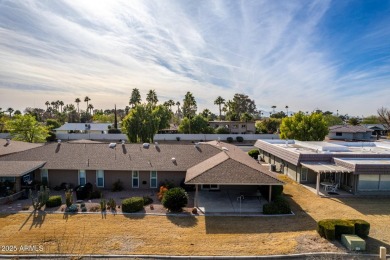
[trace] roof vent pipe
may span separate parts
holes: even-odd
[[[61,144],[61,139],[58,139],[57,142],[59,144]]]
[[[121,140],[122,145],[126,144],[125,143],[125,140]]]
[[[10,139],[6,139],[6,145],[9,145],[10,143]]]
[[[110,143],[109,146],[109,148],[114,149],[116,147],[116,143]]]
[[[172,157],[171,160],[172,162],[176,162],[176,158],[174,157]]]
[[[149,148],[149,145],[151,144],[147,143],[143,143],[143,148]]]

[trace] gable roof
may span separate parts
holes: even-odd
[[[8,145],[6,139],[0,139],[0,156],[4,156],[5,155],[19,152],[23,151],[42,146],[44,144],[40,143],[31,143],[19,141],[11,140],[10,141]]]
[[[113,124],[109,123],[65,123],[65,124],[58,128],[57,128],[53,130],[60,131],[83,131],[87,130],[94,131],[104,131],[108,130],[108,126],[110,126]]]
[[[348,125],[335,125],[330,127],[329,128],[329,132],[333,133],[334,132],[352,133],[361,133],[372,132],[374,131],[363,126],[357,125],[358,126]]]
[[[22,176],[43,166],[46,163],[43,161],[0,161],[0,177],[17,177]]]
[[[283,185],[282,181],[278,180],[275,174],[269,171],[267,167],[263,167],[252,158],[242,151],[237,147],[233,145],[213,141],[208,143],[209,144],[221,148],[221,152],[218,154],[188,169],[186,174],[185,183],[190,184],[220,184],[261,185]]]

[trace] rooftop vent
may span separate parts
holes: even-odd
[[[110,143],[109,146],[109,148],[114,149],[116,147],[116,143]]]
[[[229,149],[225,147],[222,147],[222,150],[225,151],[229,151]]]
[[[6,145],[9,145],[10,143],[10,139],[6,139]]]
[[[176,162],[176,158],[174,157],[172,157],[171,160],[172,162]]]
[[[147,143],[143,143],[143,148],[149,148],[149,145],[151,144]]]
[[[122,145],[126,144],[125,143],[125,140],[121,140]]]
[[[59,145],[61,143],[61,139],[58,139],[57,142]]]
[[[159,145],[157,141],[155,143],[156,148],[157,146],[158,148],[158,144]]]
[[[194,144],[196,146],[194,147],[199,147],[199,142],[198,142]]]

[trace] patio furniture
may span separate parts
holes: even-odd
[[[329,187],[329,191],[332,192],[337,192],[337,191],[339,184],[337,183]]]
[[[325,191],[328,191],[334,184],[330,182],[322,182],[319,184],[323,186]]]

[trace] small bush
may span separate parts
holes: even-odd
[[[50,208],[53,207],[61,206],[62,204],[62,197],[58,195],[59,196],[50,196],[47,202],[46,203],[46,207]]]
[[[185,191],[184,189],[177,187],[178,188],[173,188],[165,192],[162,201],[163,206],[172,212],[176,212],[181,211],[183,207],[187,205],[188,201],[188,195]]]
[[[148,196],[143,196],[144,204],[144,205],[148,205],[153,203],[153,199]]]
[[[234,139],[232,138],[234,137],[227,137],[227,141],[228,143],[232,143]]]
[[[88,199],[97,199],[102,198],[102,192],[98,190],[96,190],[91,192],[90,192],[88,197],[90,198]]]
[[[176,137],[176,140],[179,141],[182,139],[180,137]]]
[[[105,211],[107,206],[107,204],[105,199],[101,199],[100,203],[100,207],[101,211]]]
[[[227,127],[219,126],[220,127],[216,128],[215,133],[218,134],[228,134],[230,133],[229,129],[225,128]]]
[[[243,142],[244,140],[244,138],[240,136],[237,136],[236,139],[237,142]]]
[[[111,134],[120,134],[121,132],[121,130],[119,129],[112,128],[108,130],[108,133]]]
[[[83,212],[87,212],[87,208],[85,207],[81,207],[81,211]]]
[[[197,208],[193,208],[192,210],[192,214],[197,214],[198,213]]]
[[[114,210],[115,212],[116,208],[116,201],[112,198],[111,197],[108,201],[107,206],[111,208],[111,210]]]
[[[78,206],[75,204],[73,204],[71,205],[65,209],[65,212],[70,213],[74,213],[78,212]]]
[[[90,208],[90,212],[99,212],[100,210],[100,206],[93,206]]]
[[[257,159],[260,153],[258,149],[253,149],[249,151],[248,154],[250,156],[255,159]]]
[[[275,198],[273,202],[263,205],[263,214],[267,214],[265,215],[272,214],[289,214],[291,213],[291,209],[289,204],[287,200],[282,196],[277,196],[279,197]]]
[[[283,192],[283,185],[273,185],[272,188],[271,195],[271,199],[273,200],[279,196],[281,196]],[[264,185],[259,187],[259,190],[263,198],[265,198],[268,202],[269,198],[269,189],[270,187],[268,185]]]
[[[85,203],[81,203],[80,205],[81,209],[83,207],[85,207]]]
[[[67,190],[65,193],[66,202],[66,206],[69,207],[72,205],[73,201],[73,191],[71,190]]]
[[[130,198],[129,198],[122,200],[122,211],[126,213],[130,213],[139,211],[143,209],[144,203],[144,199],[141,197],[132,197]]]
[[[367,237],[369,233],[370,224],[364,220],[356,219],[349,220],[347,219],[325,219],[317,222],[317,230],[320,236],[325,238],[329,240],[341,239],[341,234],[355,234],[362,237]]]
[[[113,183],[112,190],[114,192],[118,191],[122,191],[124,188],[123,189],[123,184],[120,180],[119,178],[117,181]]]
[[[157,196],[160,201],[163,199],[164,195],[168,190],[168,189],[167,187],[163,185],[162,187],[161,185],[158,193]]]

